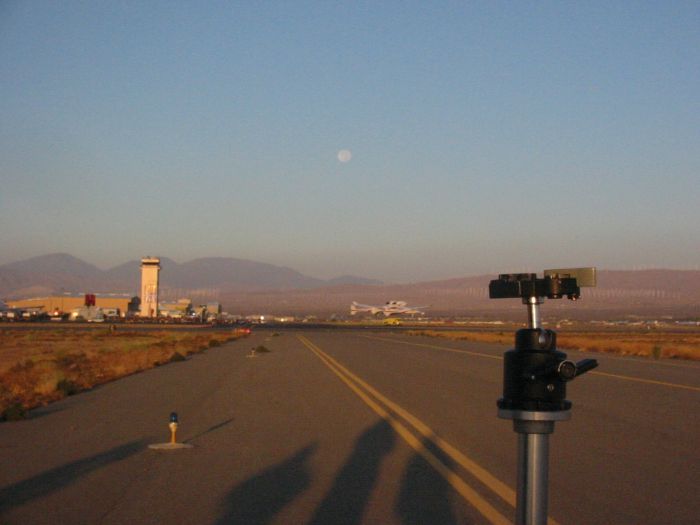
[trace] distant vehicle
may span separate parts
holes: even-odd
[[[0,317],[5,320],[10,321],[16,321],[21,320],[23,314],[22,310],[16,309],[9,309],[0,313]]]
[[[382,314],[386,317],[393,315],[415,315],[425,313],[421,310],[427,308],[427,306],[410,306],[404,301],[391,300],[380,306],[369,305],[358,303],[354,301],[352,302],[350,310],[351,315],[355,315],[358,313],[370,313],[373,315]]]
[[[119,308],[101,308],[103,316],[105,320],[117,320],[121,319],[121,312]]]
[[[389,317],[385,319],[384,318],[383,324],[386,326],[398,326],[402,325],[402,323],[400,319],[393,317]]]

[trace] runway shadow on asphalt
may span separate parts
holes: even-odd
[[[290,458],[264,471],[260,474],[247,480],[232,491],[226,499],[226,513],[217,521],[217,525],[243,524],[250,525],[262,525],[267,523],[291,501],[309,487],[311,481],[311,477],[307,463],[309,457],[316,448],[315,444],[302,449]]]
[[[82,477],[109,464],[123,460],[142,450],[145,446],[144,441],[134,441],[98,454],[55,468],[33,477],[6,487],[0,490],[0,514],[12,508],[42,497],[70,485]]]
[[[387,421],[382,420],[365,431],[357,440],[354,449],[347,461],[338,474],[332,487],[317,509],[309,523],[311,525],[349,525],[361,523],[365,507],[376,482],[383,457],[393,449],[395,442],[395,434]]]
[[[451,489],[445,478],[440,474],[419,454],[415,454],[409,462],[403,476],[398,500],[396,504],[396,512],[404,525],[458,525],[457,520],[453,513],[450,497]],[[430,440],[425,439],[422,444],[448,466],[453,463],[435,447]]]
[[[60,406],[60,407],[55,404],[50,405],[34,409],[28,412],[28,415],[26,419],[38,419],[56,413],[61,412],[65,410],[65,406]]]

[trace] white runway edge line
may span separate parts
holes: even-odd
[[[297,335],[298,339],[309,349],[377,414],[388,422],[397,433],[440,474],[463,498],[492,523],[497,524],[513,523],[510,519],[506,518],[461,478],[456,472],[446,465],[425,447],[423,440],[415,436],[413,432],[406,427],[405,423],[426,440],[439,448],[441,452],[467,471],[514,509],[516,499],[515,492],[485,469],[467,457],[453,446],[435,434],[427,425],[398,405],[384,396],[323,351],[305,336]],[[559,525],[551,518],[547,520],[549,525]]]

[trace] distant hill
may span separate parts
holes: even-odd
[[[328,286],[353,285],[370,285],[374,286],[383,284],[382,281],[354,276],[346,275],[342,276],[328,280],[325,284]]]
[[[162,295],[165,299],[189,296],[196,297],[215,297],[223,293],[234,293],[270,290],[286,290],[305,289],[338,284],[380,284],[380,282],[359,277],[345,276],[327,281],[307,276],[289,268],[243,259],[216,257],[197,259],[180,264],[166,257],[161,257],[161,281]],[[63,291],[80,292],[117,292],[138,295],[140,286],[140,260],[133,260],[105,271],[68,254],[50,254],[0,266],[0,297],[15,298],[58,293]]]
[[[95,266],[73,256],[65,253],[58,253],[35,257],[25,260],[7,264],[0,267],[0,269],[19,272],[24,272],[28,274],[39,274],[37,273],[71,276],[77,278],[87,278],[94,277],[100,274],[101,270]]]
[[[41,256],[0,266],[0,296],[10,298],[40,295],[48,293],[89,289],[98,286],[103,272],[97,267],[65,253]]]
[[[280,290],[317,287],[327,284],[323,280],[309,277],[291,269],[248,260],[218,257],[196,259],[185,263],[180,264],[170,259],[161,257],[161,282],[164,289],[196,290],[213,289],[224,291],[248,291],[268,289]],[[140,283],[140,261],[134,260],[106,271],[105,275],[111,279],[127,282],[132,289],[138,290]]]

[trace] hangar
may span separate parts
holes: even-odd
[[[58,295],[11,301],[7,301],[7,307],[11,309],[28,310],[36,311],[53,315],[59,315],[70,312],[85,305],[86,298],[84,294],[66,294],[62,295]],[[124,294],[94,294],[95,302],[95,306],[104,310],[118,310],[121,317],[125,316],[129,312],[138,312],[140,301],[138,297],[134,297]]]

